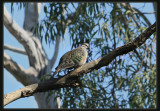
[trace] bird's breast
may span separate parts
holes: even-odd
[[[83,65],[83,63],[84,65],[87,59],[87,52],[86,48],[82,48],[83,52],[83,56],[81,61],[79,62],[79,66]]]

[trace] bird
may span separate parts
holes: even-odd
[[[85,63],[87,59],[87,49],[89,48],[89,44],[87,43],[83,43],[83,44],[75,49],[72,50],[67,52],[61,57],[58,65],[55,69],[56,69],[53,75],[53,76],[57,74],[57,73],[63,69],[67,69],[76,68],[82,66],[84,63],[85,65]]]

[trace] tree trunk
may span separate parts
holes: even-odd
[[[39,39],[38,35],[34,36],[32,32],[38,22],[38,18],[40,11],[41,4],[39,3],[26,3],[25,11],[24,28],[23,30],[12,18],[5,7],[4,5],[4,16],[3,18],[4,24],[8,31],[17,39],[20,44],[22,44],[25,50],[22,50],[5,44],[5,48],[14,52],[24,54],[28,56],[28,57],[30,68],[27,70],[17,63],[8,55],[4,52],[4,67],[20,82],[25,86],[28,85],[39,82],[39,80],[43,75],[48,74],[51,70],[54,64],[58,54],[60,38],[59,36],[56,37],[56,41],[55,50],[52,58],[49,60],[45,52]],[[60,101],[61,100],[57,99],[55,91],[53,89],[51,97],[48,93],[49,92],[34,94],[35,100],[36,100],[39,107],[40,108],[44,109],[44,108],[48,109],[55,108],[60,108]]]
[[[28,3],[25,8],[25,12],[24,27],[25,30],[30,31],[33,29],[35,29],[38,22],[39,13],[40,13],[41,4],[39,3]],[[37,101],[39,108],[48,108],[46,109],[55,108],[59,108],[57,107],[61,105],[58,105],[59,104],[60,104],[59,100],[55,97],[55,91],[52,91],[52,95],[50,96],[49,97],[48,92],[42,93],[40,93],[34,94],[35,100]],[[47,74],[51,71],[51,65],[50,65],[46,55],[45,53],[45,60],[43,62],[43,59],[39,59],[39,62],[44,65],[43,66],[39,66],[39,69],[36,69],[39,71],[39,75],[37,75],[38,80],[42,75]],[[44,56],[44,55],[38,55],[39,57]],[[38,49],[43,51],[45,50],[42,49]],[[57,105],[57,103],[57,102],[59,103]],[[37,37],[38,39],[38,34]],[[40,52],[39,54],[41,54]]]

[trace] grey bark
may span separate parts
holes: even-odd
[[[32,95],[35,93],[40,92],[44,92],[50,90],[56,89],[64,87],[73,87],[82,86],[81,82],[77,78],[92,71],[95,69],[98,69],[104,66],[106,66],[110,64],[115,58],[119,56],[130,52],[139,47],[146,42],[147,39],[155,32],[156,32],[156,22],[148,28],[131,42],[129,42],[126,44],[120,47],[116,48],[111,52],[104,56],[96,60],[94,60],[85,64],[80,67],[77,68],[66,75],[63,76],[59,78],[52,78],[40,83],[36,83],[17,90],[4,96],[4,105],[5,105],[15,100],[23,97],[27,97]],[[112,95],[116,98],[114,91],[113,91]],[[115,99],[115,103],[116,105],[117,101]],[[116,107],[118,107],[117,104]],[[18,93],[15,93],[16,92]]]
[[[25,14],[24,25],[24,29],[28,31],[33,31],[35,29],[38,22],[39,15],[40,11],[41,4],[39,3],[28,3],[25,8]],[[52,96],[48,98],[48,92],[40,93],[34,95],[36,101],[37,101],[39,108],[43,108],[48,109],[53,108],[57,108],[58,106],[55,95],[55,91],[52,91]],[[51,67],[49,63],[48,59],[44,61],[48,61],[46,63],[42,61],[43,62],[41,64],[45,65],[39,68],[41,69],[38,76],[40,78],[42,75],[47,74],[51,71]],[[40,62],[43,58],[47,58],[46,54],[42,56],[40,54],[42,53],[40,53],[39,60]],[[39,46],[39,50],[43,53],[43,49],[40,44],[36,44]],[[38,36],[37,34],[37,38],[33,39],[36,40],[33,42],[38,43],[39,43]],[[53,58],[55,59],[56,61],[57,56]],[[59,44],[55,45],[57,46],[58,45],[59,47]],[[55,54],[58,55],[58,53]],[[56,51],[58,51],[57,49]]]
[[[5,44],[4,45],[4,49],[12,51],[18,53],[26,55],[28,54],[26,53],[25,50],[15,47]]]
[[[45,74],[48,74],[51,70],[51,62],[52,60],[48,60],[48,58],[46,54],[38,37],[39,36],[33,36],[33,33],[31,32],[30,31],[35,28],[35,27],[38,22],[38,17],[40,8],[40,4],[36,3],[26,3],[28,4],[26,8],[25,7],[25,12],[24,29],[21,28],[12,18],[5,7],[4,8],[4,24],[5,26],[8,30],[24,47],[26,53],[28,57],[29,61],[30,68],[27,70],[26,70],[9,57],[10,56],[5,53],[4,54],[4,67],[19,81],[24,85],[27,85],[32,84],[38,82],[40,77]],[[40,109],[41,108],[48,108],[46,109],[54,108],[58,108],[60,104],[59,99],[56,98],[55,91],[53,91],[53,95],[48,98],[48,94],[47,92],[43,93],[38,93],[34,95],[35,98]],[[60,37],[58,37],[56,42],[56,46],[55,50],[59,50],[58,49],[59,47]],[[58,51],[55,51],[55,55],[54,53],[52,58],[55,61],[58,53]],[[15,52],[17,51],[13,50],[11,50]],[[55,62],[52,64],[52,66],[53,66]],[[57,103],[58,100],[58,105]],[[24,79],[25,77],[25,81]]]

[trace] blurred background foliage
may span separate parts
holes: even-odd
[[[131,7],[130,3],[89,3],[85,2],[75,3],[66,2],[66,3],[60,2],[62,3],[44,3],[44,11],[45,15],[44,19],[37,24],[37,28],[33,31],[37,34],[38,33],[41,40],[45,40],[49,44],[55,44],[56,35],[60,35],[64,40],[65,33],[69,33],[68,39],[70,39],[71,43],[71,49],[79,46],[84,42],[90,42],[90,48],[87,62],[94,60],[107,54],[116,48],[125,44],[132,41],[148,27],[152,24],[150,22],[143,12],[135,7]],[[57,91],[57,96],[61,98],[62,102],[62,108],[156,108],[156,41],[156,34],[154,34],[141,46],[135,50],[127,54],[120,56],[115,59],[107,66],[91,72],[79,78],[83,85],[81,87],[69,88],[62,88]],[[20,8],[24,7],[26,3],[18,4]],[[65,70],[64,73],[68,73]]]

